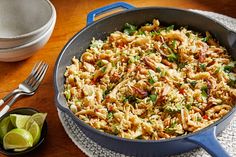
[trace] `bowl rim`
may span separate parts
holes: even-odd
[[[22,45],[15,47],[8,48],[2,49],[0,49],[0,55],[2,55],[8,53],[21,53],[19,52],[8,52],[10,51],[14,51],[29,47],[35,44],[44,38],[48,33],[54,29],[56,22],[56,17],[55,17],[52,22],[49,28],[38,38],[37,38],[34,40]]]
[[[40,141],[39,139],[38,143],[31,147],[23,151],[17,152],[15,152],[11,150],[7,150],[0,148],[0,153],[7,155],[13,156],[14,155],[22,155],[30,152],[33,151],[41,145],[45,140],[47,133],[48,125],[47,127],[47,122],[45,119],[41,132]],[[1,122],[5,117],[11,115],[9,114],[14,113],[21,110],[29,110],[36,113],[40,113],[41,112],[36,109],[31,107],[18,107],[20,108],[16,108],[9,111],[3,115],[0,119]],[[1,145],[2,147],[2,144]]]
[[[27,38],[28,37],[33,36],[39,33],[48,27],[46,26],[49,25],[53,20],[55,16],[56,19],[56,10],[53,4],[48,0],[42,0],[46,3],[47,3],[50,9],[51,13],[51,15],[47,22],[42,25],[38,28],[37,28],[34,30],[30,32],[19,35],[12,37],[0,37],[0,42],[3,41],[5,42],[14,40],[18,40],[23,38]]]
[[[202,17],[214,22],[215,23],[222,28],[228,31],[228,32],[232,32],[231,31],[230,29],[214,19],[206,16],[197,12],[194,12],[188,9],[178,8],[174,7],[152,6],[148,7],[139,7],[122,11],[103,17],[82,28],[82,29],[73,35],[67,42],[64,46],[59,54],[55,63],[53,77],[54,90],[55,94],[54,98],[56,103],[55,104],[58,109],[67,114],[76,122],[78,127],[82,127],[90,132],[116,140],[121,141],[137,143],[155,143],[170,142],[180,140],[186,140],[188,137],[197,136],[203,132],[207,131],[207,130],[216,126],[223,123],[228,118],[233,114],[235,114],[236,110],[236,106],[231,109],[228,113],[218,120],[214,122],[206,127],[199,130],[195,132],[184,135],[178,136],[173,138],[156,140],[152,140],[132,139],[124,138],[104,132],[98,130],[86,123],[74,114],[72,112],[68,107],[69,106],[64,106],[67,104],[60,105],[58,98],[62,93],[59,89],[58,81],[56,80],[58,75],[59,75],[59,64],[61,61],[62,57],[66,52],[67,48],[71,45],[78,36],[89,28],[98,23],[109,18],[111,18],[120,14],[124,14],[124,13],[142,10],[151,9],[167,9],[179,11],[184,12],[190,14],[194,14]]]

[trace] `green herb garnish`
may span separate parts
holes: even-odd
[[[210,38],[210,36],[205,36],[207,37],[203,38],[202,39],[203,42],[207,42]]]
[[[175,49],[176,49],[176,40],[173,40],[172,43],[172,48]]]
[[[101,70],[102,73],[105,73],[106,72],[106,68],[108,67],[102,67]]]
[[[202,90],[201,94],[203,98],[204,97],[207,98],[208,96],[208,87],[207,86],[203,86],[202,88],[201,86],[201,92]]]
[[[171,54],[167,56],[167,60],[171,62],[177,62],[178,60],[178,55],[175,53],[171,53]]]
[[[156,102],[157,96],[158,95],[151,94],[153,95],[149,95],[150,100],[154,103]]]
[[[187,64],[188,63],[179,63],[178,66],[179,70],[180,69],[184,68]]]
[[[219,67],[215,70],[214,74],[215,74],[219,73],[221,68]]]
[[[113,113],[112,112],[108,112],[107,118],[110,119],[114,118],[113,117]]]
[[[169,31],[174,29],[174,25],[170,25],[172,26],[168,26],[166,29],[167,32],[169,32]]]
[[[229,65],[227,65],[224,67],[224,71],[228,73],[232,72],[232,71],[234,67]]]
[[[199,64],[200,69],[203,71],[207,70],[206,69],[206,64]]]
[[[124,33],[129,34],[127,35],[132,35],[137,31],[137,27],[128,23],[127,22],[124,26]]]
[[[157,72],[161,72],[161,71],[160,67],[157,67],[156,70]]]
[[[196,81],[191,81],[193,82],[190,82],[191,87],[194,88],[195,88],[195,87],[197,83]]]
[[[150,71],[149,72],[149,77],[148,81],[150,84],[154,84],[156,82],[152,75]]]

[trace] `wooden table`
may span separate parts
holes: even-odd
[[[58,55],[65,44],[72,36],[86,25],[86,19],[87,15],[90,11],[108,4],[115,2],[115,0],[104,0],[100,1],[96,0],[51,0],[57,11],[57,22],[52,36],[46,46],[39,51],[32,57],[24,61],[12,63],[6,63],[0,62],[0,69],[1,73],[0,82],[0,97],[4,96],[13,89],[17,87],[20,82],[24,80],[31,70],[36,61],[43,60],[49,64],[49,69],[40,87],[34,96],[24,98],[16,102],[12,108],[25,107],[32,107],[44,112],[48,113],[47,121],[48,123],[48,132],[45,143],[38,149],[33,152],[26,155],[27,156],[61,157],[78,156],[85,156],[73,143],[64,130],[59,120],[56,108],[54,104],[53,77],[53,68]],[[235,0],[217,0],[213,1],[197,0],[151,0],[147,1],[137,0],[127,0],[126,2],[138,7],[149,6],[163,6],[198,9],[216,12],[236,18],[236,5]]]

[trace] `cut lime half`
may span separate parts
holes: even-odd
[[[14,128],[14,126],[13,126],[9,116],[7,117],[5,117],[0,123],[0,136],[1,142],[2,144],[2,140],[4,136],[6,133]]]
[[[31,134],[31,133],[24,129],[23,129],[18,128],[14,129],[10,131],[5,135],[3,139],[3,143],[4,149],[19,149],[28,148],[33,146],[33,138]]]
[[[24,128],[26,123],[29,119],[31,116],[27,115],[14,114],[10,114],[10,118],[13,125],[17,128]]]
[[[30,126],[28,130],[31,134],[33,138],[33,145],[37,144],[40,138],[41,134],[41,130],[38,124],[34,121],[31,126]]]
[[[25,126],[25,129],[28,130],[29,130],[29,129],[34,122],[35,121],[38,125],[41,130],[42,128],[47,115],[47,113],[36,113],[34,114],[33,114],[27,122]]]

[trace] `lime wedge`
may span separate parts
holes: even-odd
[[[4,136],[3,141],[3,145],[4,149],[21,149],[31,147],[33,146],[33,138],[30,132],[29,132],[24,129],[23,129],[18,128],[14,129],[10,131]]]
[[[28,130],[31,134],[33,138],[33,144],[34,146],[37,142],[38,144],[39,138],[40,140],[41,130],[38,124],[34,121],[31,126],[30,126]]]
[[[5,117],[0,123],[0,138],[2,143],[2,140],[5,134],[9,131],[14,128],[14,127],[11,122],[9,115],[8,117]]]
[[[33,114],[27,122],[25,126],[25,129],[28,130],[29,130],[29,129],[34,122],[35,121],[38,125],[41,130],[42,128],[42,127],[46,118],[47,114],[48,113],[36,113],[34,114]]]
[[[12,114],[10,114],[10,118],[13,125],[18,128],[24,128],[27,121],[29,120],[30,116],[28,115]]]

